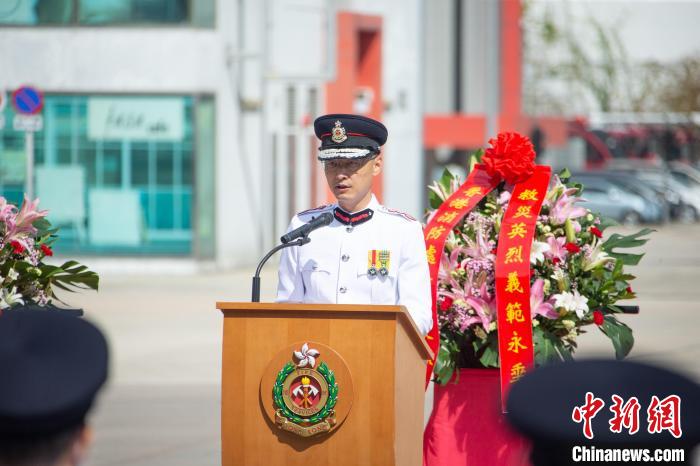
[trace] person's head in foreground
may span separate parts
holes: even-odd
[[[91,432],[86,422],[86,417],[99,390],[107,379],[108,353],[106,339],[96,327],[83,319],[56,311],[26,311],[5,311],[0,316],[0,466],[71,466],[80,464],[85,458],[91,439]]]
[[[349,213],[355,212],[363,209],[371,202],[373,178],[381,173],[383,160],[380,148],[386,141],[388,133],[384,125],[372,119],[358,115],[330,114],[317,118],[314,124],[315,134],[321,141],[318,158],[323,163],[325,175],[330,189],[336,198],[340,208]]]
[[[539,368],[527,374],[512,386],[507,399],[508,420],[515,428],[532,440],[532,466],[559,466],[577,464],[637,464],[644,464],[659,451],[665,464],[692,464],[692,449],[700,440],[700,386],[688,378],[666,369],[636,362],[608,360],[591,360],[556,364]],[[685,449],[682,453],[671,450]]]

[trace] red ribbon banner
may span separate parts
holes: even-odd
[[[424,230],[426,249],[431,280],[431,287],[433,322],[432,329],[425,338],[435,357],[437,357],[440,342],[439,331],[439,325],[437,315],[437,278],[446,239],[452,229],[493,189],[498,185],[499,180],[490,176],[485,170],[483,165],[477,163],[465,182],[440,206],[430,222],[426,226]],[[429,360],[426,374],[426,388],[433,372],[434,360]]]
[[[546,193],[551,173],[550,167],[537,165],[531,177],[515,186],[501,224],[495,268],[496,279],[497,322],[501,380],[501,396],[503,409],[509,387],[533,366],[534,359],[530,302],[530,252],[540,209]],[[446,239],[449,233],[479,202],[487,194],[499,184],[501,180],[488,174],[482,164],[477,164],[465,182],[459,189],[442,204],[424,230],[427,255],[431,279],[431,290],[433,309],[433,326],[426,339],[436,358],[439,350],[439,325],[437,315],[437,278]],[[426,375],[426,387],[432,374],[435,360],[429,362]]]
[[[495,264],[498,342],[499,348],[502,409],[505,413],[505,402],[510,385],[532,368],[534,363],[533,338],[530,302],[530,253],[538,215],[548,187],[551,171],[548,166],[536,166],[533,175],[515,186],[502,221]]]

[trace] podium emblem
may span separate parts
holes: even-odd
[[[334,373],[324,361],[319,363],[321,355],[319,351],[309,347],[308,343],[304,343],[300,349],[293,351],[292,358],[277,374],[273,387],[273,399],[275,407],[275,423],[279,428],[304,437],[330,431],[336,424],[336,414],[334,409],[337,403],[339,389]]]

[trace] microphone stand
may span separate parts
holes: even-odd
[[[311,240],[307,236],[303,236],[296,240],[288,243],[278,245],[265,255],[258,265],[257,269],[252,281],[252,302],[260,302],[260,275],[262,268],[268,259],[279,250],[289,247],[296,246],[301,246],[310,242]]]

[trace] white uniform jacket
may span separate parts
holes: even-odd
[[[425,334],[432,328],[432,320],[429,272],[421,223],[405,214],[384,208],[373,195],[369,207],[374,213],[370,220],[354,226],[345,225],[335,218],[329,226],[320,228],[309,234],[310,244],[283,249],[279,269],[277,302],[402,305],[406,307],[419,330]],[[389,251],[389,262],[386,275],[369,273],[372,250],[377,251]],[[321,213],[334,211],[334,204],[296,214],[292,220],[288,232],[299,227]]]

